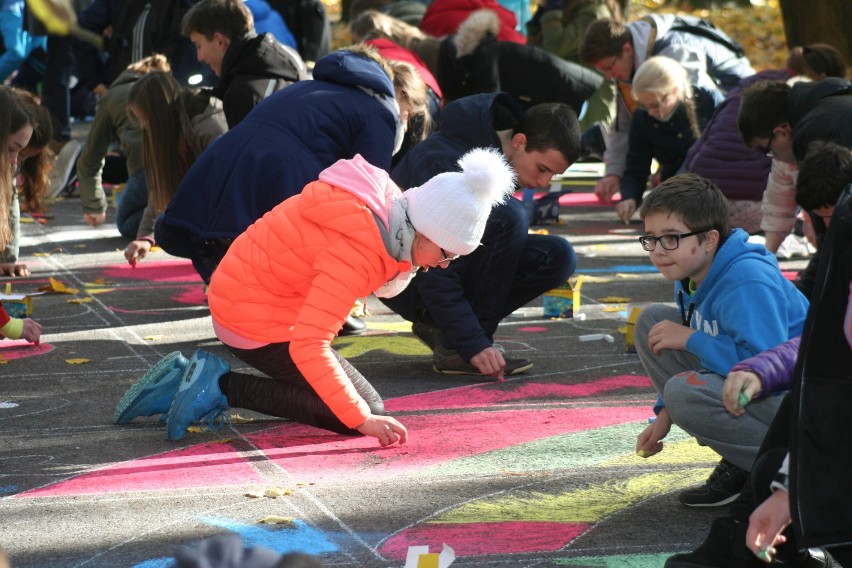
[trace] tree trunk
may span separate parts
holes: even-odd
[[[788,48],[816,43],[826,43],[838,49],[845,59],[848,65],[852,65],[852,36],[850,32],[852,28],[852,0],[780,0],[780,4]]]

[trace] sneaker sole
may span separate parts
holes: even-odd
[[[730,504],[737,499],[740,495],[740,493],[737,493],[719,501],[711,503],[687,503],[683,501],[680,501],[681,504],[688,507],[701,508],[707,508],[718,507]]]
[[[180,352],[175,351],[167,355],[162,359],[140,379],[126,391],[120,400],[114,412],[113,420],[115,424],[124,424],[131,421],[125,417],[137,402],[139,397],[144,394],[150,384],[158,379],[165,378],[164,374],[173,366],[174,362],[183,356]]]

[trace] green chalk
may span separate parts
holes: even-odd
[[[762,560],[769,560],[770,556],[766,549],[760,549],[758,552],[757,557]]]
[[[741,391],[739,394],[738,399],[738,404],[740,408],[743,408],[749,404],[750,400],[750,399],[745,393]]]

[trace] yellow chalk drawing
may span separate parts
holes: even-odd
[[[413,337],[391,336],[375,336],[346,337],[335,339],[334,344],[335,349],[345,358],[354,358],[372,351],[382,351],[398,355],[410,356],[415,355],[431,355],[431,351],[417,339]]]
[[[714,451],[707,447],[698,445],[693,438],[673,443],[669,443],[664,440],[664,449],[660,453],[645,459],[639,457],[632,454],[626,454],[601,462],[598,467],[610,467],[623,466],[634,467],[638,464],[656,468],[666,465],[688,465],[692,466],[705,465],[710,469],[718,463],[719,457]]]
[[[529,492],[524,496],[513,494],[495,500],[471,502],[428,522],[433,523],[478,523],[519,521],[534,522],[590,523],[649,498],[704,481],[710,470],[699,468],[673,471],[646,473],[626,480],[592,485],[588,488],[556,495],[539,492]]]

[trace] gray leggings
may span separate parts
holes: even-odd
[[[281,417],[347,435],[360,435],[358,431],[344,425],[316,393],[298,369],[290,356],[289,343],[278,343],[251,350],[240,349],[228,346],[231,352],[244,362],[267,375],[263,376],[232,371],[221,378],[219,384],[231,407],[248,409],[272,416]],[[366,401],[373,415],[385,414],[382,399],[372,386],[352,365],[336,352],[332,351],[360,396]]]
[[[681,315],[675,307],[661,304],[653,304],[642,311],[636,323],[634,334],[637,353],[646,371],[650,376],[657,392],[661,393],[667,412],[675,424],[732,463],[745,470],[750,471],[764,437],[784,396],[769,396],[749,404],[744,415],[737,417],[728,413],[724,406],[722,395],[725,377],[703,369],[697,356],[685,351],[664,350],[660,355],[655,355],[648,346],[648,335],[651,328],[658,322],[669,320],[681,323]]]

